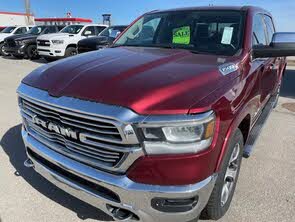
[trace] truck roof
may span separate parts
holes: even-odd
[[[187,7],[170,9],[162,10],[156,10],[149,13],[169,12],[185,11],[210,10],[225,10],[244,11],[257,11],[262,12],[267,14],[271,14],[269,12],[262,8],[254,6],[200,6],[196,7]]]

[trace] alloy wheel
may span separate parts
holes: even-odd
[[[221,206],[224,206],[227,202],[233,190],[234,184],[235,184],[238,173],[239,165],[239,155],[241,151],[239,142],[237,143],[234,148],[231,155],[229,162],[224,178],[224,182],[221,194]]]

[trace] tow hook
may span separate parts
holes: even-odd
[[[28,168],[33,168],[34,166],[34,164],[31,159],[26,159],[24,162],[24,166]]]

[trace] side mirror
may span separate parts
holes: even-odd
[[[119,36],[121,32],[117,30],[113,30],[110,34],[110,37],[115,39]]]
[[[257,58],[265,58],[280,57],[295,56],[295,33],[285,33],[279,32],[281,33],[274,33],[272,40],[272,41],[269,46],[259,45],[254,46],[253,48],[252,55],[254,59]]]
[[[84,36],[88,36],[92,35],[92,32],[88,30],[84,32]]]

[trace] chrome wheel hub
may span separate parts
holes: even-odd
[[[221,198],[221,205],[224,206],[227,202],[231,193],[232,193],[234,185],[235,184],[238,171],[238,165],[240,150],[240,145],[241,144],[237,143],[234,148],[229,161],[227,169],[225,174],[223,188],[222,187]]]

